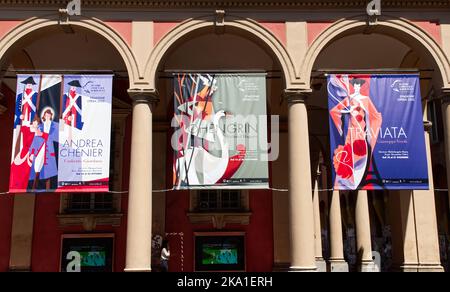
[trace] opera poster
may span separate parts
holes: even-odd
[[[267,143],[266,74],[174,74],[174,117],[172,121],[174,132],[171,143],[174,150],[173,171],[173,184],[175,189],[253,189],[257,188],[264,189],[269,187],[268,178]]]
[[[429,189],[428,172],[420,87],[420,79],[418,75],[329,75],[327,81],[332,175],[335,190],[424,190]]]
[[[110,135],[111,127],[112,75],[18,75],[13,135],[13,144],[11,156],[10,193],[61,192],[104,192],[109,190]]]

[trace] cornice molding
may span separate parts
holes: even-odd
[[[157,91],[153,90],[130,89],[129,89],[128,92],[129,95],[132,99],[134,103],[142,103],[157,104],[159,101],[159,95]]]
[[[212,224],[215,229],[220,230],[224,229],[227,225],[231,225],[235,224],[240,225],[250,225],[250,218],[252,215],[252,213],[246,212],[244,213],[188,213],[187,215],[191,223],[195,225],[198,224]]]
[[[83,7],[92,8],[100,8],[102,7],[115,8],[202,8],[214,7],[227,8],[304,8],[312,9],[349,8],[354,8],[365,7],[368,1],[358,0],[328,0],[324,1],[316,0],[306,0],[302,1],[288,0],[248,0],[244,1],[230,0],[214,0],[210,1],[204,0],[199,1],[177,0],[167,1],[139,0],[82,0]],[[407,7],[416,8],[450,8],[450,0],[409,1],[385,1],[383,3],[383,7],[392,8]],[[70,1],[66,0],[0,0],[0,6],[33,6],[64,7]]]
[[[97,226],[105,226],[120,227],[121,225],[123,214],[61,214],[56,216],[59,222],[59,227],[64,228],[74,226],[82,226],[85,231],[92,231],[96,230]]]

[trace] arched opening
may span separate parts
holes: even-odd
[[[327,155],[330,156],[328,98],[326,80],[326,73],[390,73],[417,71],[420,75],[424,119],[431,119],[427,110],[427,100],[437,99],[440,90],[446,83],[446,72],[445,67],[436,56],[436,53],[424,45],[423,36],[415,38],[410,34],[390,26],[396,22],[385,22],[372,28],[356,23],[349,24],[346,31],[344,24],[341,28],[341,33],[336,33],[320,47],[320,51],[312,63],[311,80],[312,96],[307,100],[309,123],[309,132],[317,133],[324,138],[324,143],[327,147]],[[372,192],[371,220],[373,225],[372,236],[372,248],[385,244],[390,245],[381,247],[387,250],[392,249],[390,239],[391,222],[384,218],[390,218],[388,212],[392,211],[383,192]],[[432,144],[432,155],[435,156],[439,154],[439,142]],[[381,267],[388,267],[393,259],[382,257]]]
[[[261,72],[267,73],[266,83],[267,91],[267,115],[280,115],[281,122],[280,158],[268,166],[273,187],[287,188],[287,178],[283,171],[288,160],[287,153],[287,107],[281,103],[284,86],[283,70],[276,56],[266,44],[256,36],[242,29],[226,26],[224,31],[218,32],[213,25],[190,32],[179,39],[164,53],[158,68],[156,87],[161,101],[154,111],[154,123],[158,133],[154,133],[154,147],[162,147],[153,150],[155,154],[159,151],[166,154],[154,158],[162,171],[156,183],[167,188],[172,188],[172,165],[173,149],[166,143],[170,143],[172,129],[168,127],[173,116],[173,73],[187,72],[200,73],[238,73]],[[270,191],[252,190],[239,191],[241,199],[242,212],[251,210],[250,221],[236,224],[226,224],[220,231],[213,222],[197,223],[187,215],[185,209],[194,214],[199,201],[203,202],[206,195],[200,192],[188,191],[168,192],[164,194],[155,194],[160,205],[154,208],[154,219],[165,223],[164,231],[170,234],[181,230],[185,233],[184,250],[184,269],[189,272],[193,265],[186,264],[194,261],[194,233],[204,230],[225,232],[236,231],[245,232],[248,246],[246,253],[246,271],[272,271],[273,265],[289,263],[289,227],[285,213],[288,206],[288,193],[274,193]],[[178,271],[181,266],[181,258],[173,257],[171,270]],[[175,252],[179,254],[177,239],[173,237]],[[216,198],[211,192],[207,196]],[[155,145],[168,145],[168,147]],[[213,214],[218,212],[210,210]],[[216,204],[209,202],[211,206]]]
[[[5,138],[0,141],[1,149],[12,149],[12,131],[14,122],[17,74],[114,74],[113,83],[113,103],[110,170],[111,191],[122,191],[128,189],[128,178],[130,143],[130,126],[131,100],[128,95],[129,81],[128,69],[122,56],[112,42],[94,30],[84,26],[72,25],[69,30],[57,25],[50,25],[48,20],[47,25],[22,35],[24,28],[20,26],[12,31],[6,38],[2,39],[2,48],[9,47],[0,58],[0,91],[7,110],[0,118],[0,134]],[[114,271],[123,271],[125,264],[126,222],[119,216],[122,206],[127,206],[127,194],[66,194],[50,193],[52,194],[27,195],[33,202],[25,204],[31,219],[23,218],[23,220],[32,224],[26,236],[31,236],[31,271],[53,271],[58,269],[54,264],[59,262],[62,234],[69,232],[83,234],[91,227],[91,231],[116,233]],[[82,219],[71,226],[63,219],[84,218],[85,214],[101,213],[110,212],[117,220],[117,224],[102,228],[85,226]],[[11,159],[11,151],[5,151],[0,158],[0,166],[4,171],[0,183],[1,191],[8,190]],[[21,36],[13,43],[6,43],[7,38],[12,38],[14,33]],[[100,205],[105,207],[102,211]],[[18,251],[26,253],[29,251]]]

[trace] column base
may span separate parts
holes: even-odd
[[[317,272],[317,267],[313,266],[315,267],[295,267],[291,266],[289,269],[289,272]]]
[[[348,263],[344,260],[330,260],[329,263],[329,271],[332,272],[341,272],[339,273],[349,272],[349,268]]]
[[[125,267],[124,272],[136,272],[134,273],[140,272],[138,273],[145,272],[152,272],[152,270],[148,268],[126,268]]]
[[[368,262],[363,262],[359,265],[358,270],[358,272],[367,273],[380,272],[380,268],[372,261]]]
[[[326,261],[322,258],[316,258],[317,273],[318,272],[324,273],[327,272],[327,265]]]
[[[420,264],[408,264],[400,266],[400,272],[445,272],[444,268],[439,264],[422,265]]]
[[[273,267],[273,272],[289,272],[290,267],[290,263],[275,263]]]

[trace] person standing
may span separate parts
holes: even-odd
[[[161,257],[161,262],[160,260],[161,267],[161,271],[163,272],[167,272],[169,271],[168,262],[170,258],[170,249],[168,240],[164,240],[162,244]]]

